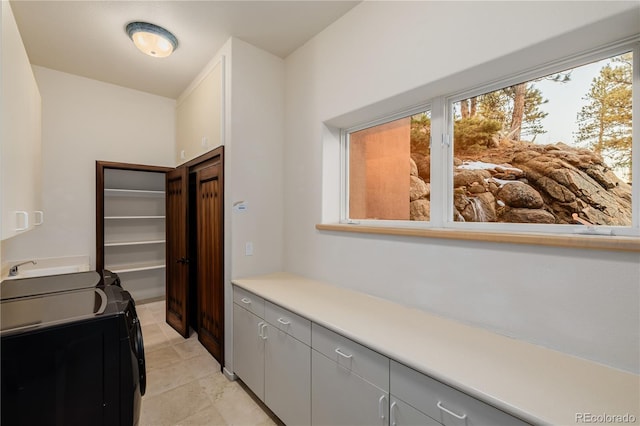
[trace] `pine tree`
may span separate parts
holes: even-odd
[[[520,140],[523,135],[531,136],[534,140],[537,134],[546,133],[540,121],[549,114],[539,108],[549,101],[542,97],[541,91],[531,83],[522,83],[482,95],[477,98],[477,113],[484,118],[502,123],[502,131],[514,140]]]
[[[577,141],[585,143],[598,154],[610,159],[610,165],[615,168],[627,168],[631,171],[632,123],[632,77],[631,52],[615,58],[601,69],[599,75],[593,79],[589,91],[583,99],[590,103],[582,107],[577,116],[578,124]]]

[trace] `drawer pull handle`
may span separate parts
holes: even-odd
[[[290,325],[290,321],[283,318],[278,318],[278,322],[284,325]]]
[[[379,399],[379,415],[380,419],[384,420],[386,418],[384,410],[384,407],[387,405],[383,402],[386,402],[386,395],[382,395]]]
[[[336,348],[335,351],[337,354],[347,359],[350,359],[354,356],[351,354],[347,354],[341,351],[340,348]]]
[[[467,417],[467,415],[465,414],[461,416],[451,411],[442,405],[441,401],[438,401],[437,406],[440,410],[460,420],[465,420]]]
[[[250,304],[251,302],[251,300],[245,297],[246,298],[242,298],[241,301],[242,303],[246,304]]]
[[[267,328],[267,324],[265,323],[263,323],[261,332],[261,336],[263,340],[267,340],[268,337],[266,332]]]
[[[396,401],[393,401],[390,406],[390,410],[391,426],[397,426],[396,416],[395,412],[397,408],[397,404]]]

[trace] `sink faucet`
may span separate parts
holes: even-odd
[[[9,275],[10,276],[16,276],[18,273],[18,267],[29,263],[36,265],[38,263],[34,260],[29,260],[31,261],[27,261],[14,265],[10,268]]]

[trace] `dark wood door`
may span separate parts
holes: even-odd
[[[188,168],[181,167],[167,173],[166,184],[166,314],[166,322],[183,336],[188,337],[189,328],[188,319],[188,285],[189,281],[188,234]]]
[[[222,161],[216,161],[211,164],[196,171],[197,199],[197,236],[198,312],[198,339],[220,363],[224,366],[224,285],[223,262],[223,196]]]

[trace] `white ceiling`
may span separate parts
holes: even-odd
[[[82,76],[171,98],[177,98],[229,38],[233,36],[284,58],[357,4],[360,1],[186,1],[182,0],[164,1],[60,1],[54,0],[38,1],[12,0],[11,5],[28,54],[32,64]],[[172,56],[165,58],[152,58],[138,51],[129,39],[124,29],[130,21],[146,21],[165,27],[179,39],[179,46]]]

